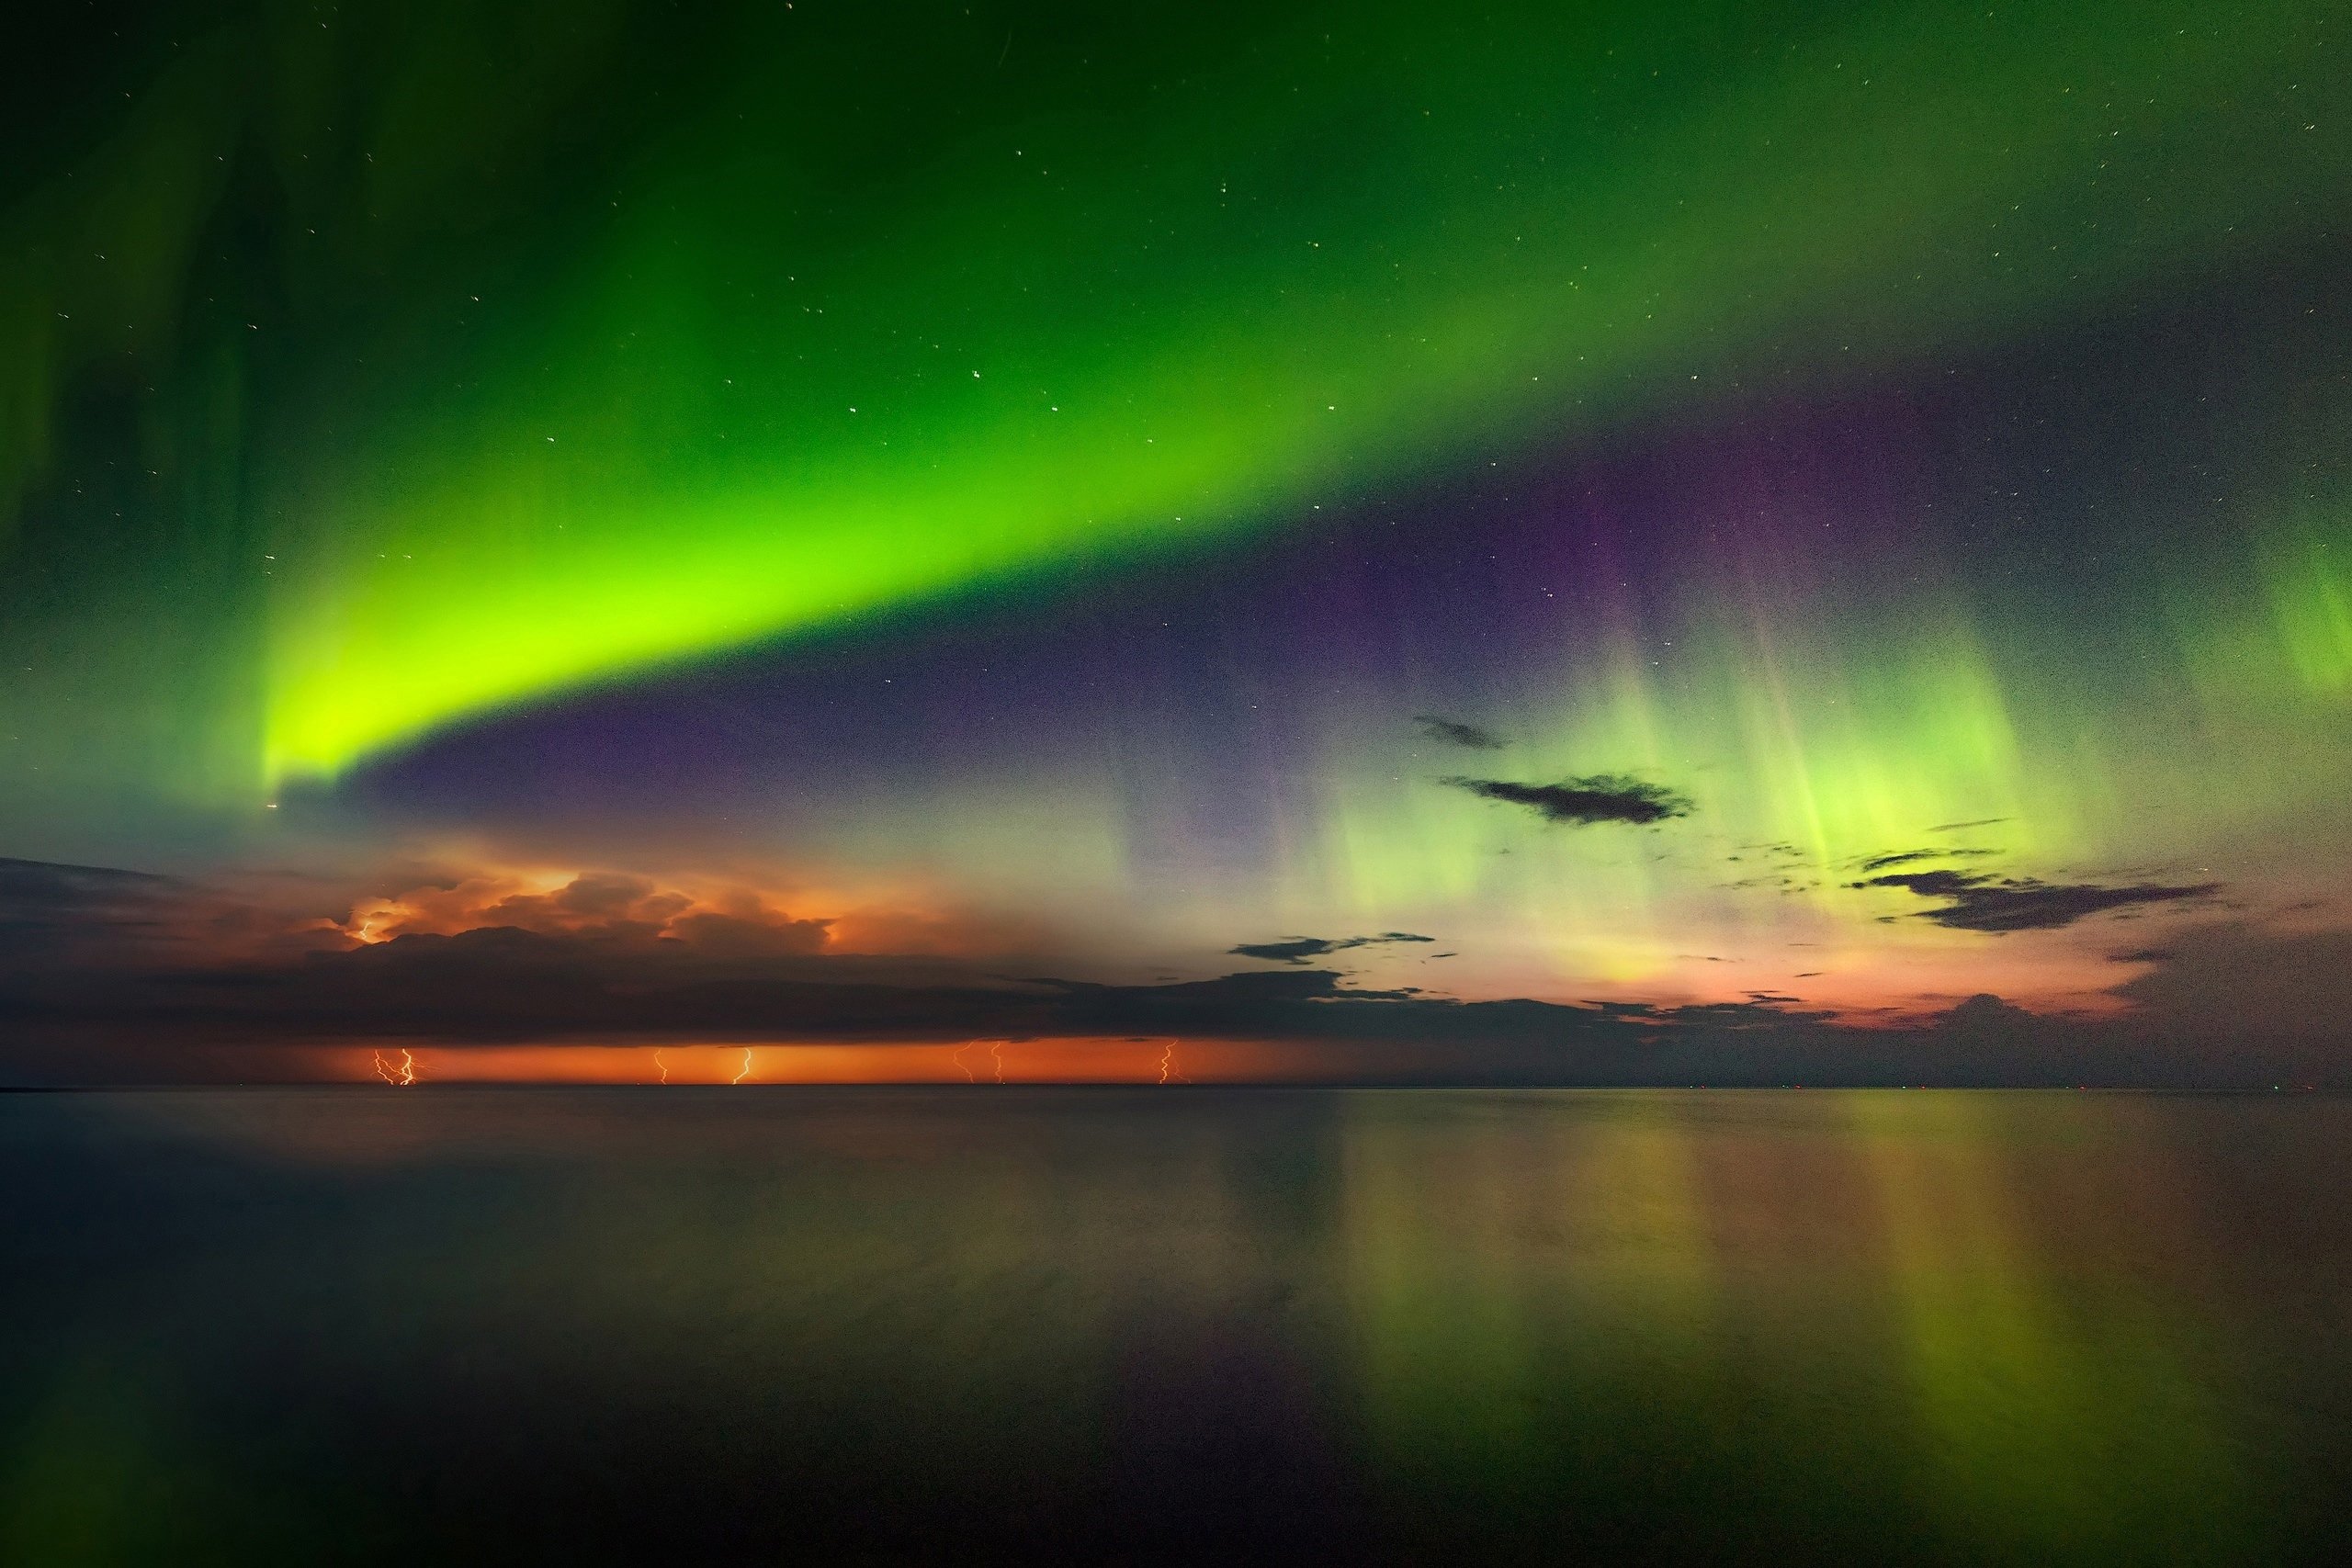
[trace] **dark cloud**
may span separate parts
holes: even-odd
[[[1920,917],[1951,928],[1993,932],[2060,928],[2099,912],[2129,907],[2208,897],[2219,890],[2220,884],[2101,886],[2093,884],[2052,884],[2030,878],[2000,878],[1950,870],[1883,874],[1850,884],[1854,887],[1899,887],[1923,897],[1945,900],[1942,907],[1922,912]]]
[[[1282,967],[1196,980],[1129,985],[993,973],[972,958],[835,952],[820,924],[752,907],[729,918],[703,907],[672,913],[670,895],[639,880],[588,876],[552,892],[520,895],[488,886],[444,888],[447,907],[420,908],[412,889],[401,934],[363,942],[339,923],[311,919],[302,948],[153,949],[0,965],[0,1072],[6,1081],[92,1081],[135,1061],[149,1077],[198,1075],[215,1050],[355,1044],[642,1043],[667,1040],[909,1043],[968,1039],[1168,1035],[1271,1042],[1374,1082],[1723,1081],[1789,1077],[1788,1052],[1815,1053],[1828,1019],[1763,999],[1689,1008],[1643,1003],[1587,1006],[1519,999],[1466,1002],[1407,988],[1355,989],[1339,971],[1305,966],[1296,942],[1329,950],[1430,940],[1408,932],[1267,944]],[[19,911],[31,927],[84,926],[93,893],[152,886],[40,870],[16,873]],[[187,924],[175,903],[212,918],[207,894],[167,886],[158,900],[165,924]],[[452,931],[425,928],[463,918],[528,920]]]
[[[1029,968],[1007,975],[968,956],[839,952],[823,925],[747,905],[732,915],[702,905],[653,923],[669,898],[661,888],[594,876],[514,908],[539,925],[414,931],[368,942],[312,916],[244,940],[269,922],[214,892],[155,879],[0,865],[0,890],[19,932],[78,931],[82,940],[0,947],[0,1083],[172,1081],[242,1076],[220,1052],[374,1043],[633,1045],[680,1040],[897,1043],[994,1038],[1226,1038],[1293,1052],[1301,1067],[1365,1082],[1611,1084],[2132,1084],[2222,1087],[2341,1079],[2342,1020],[2352,1013],[2352,934],[2281,935],[2235,924],[2177,933],[2169,958],[2116,988],[2133,1010],[2106,1021],[2041,1017],[1994,998],[1970,998],[1926,1026],[1879,1020],[1861,1029],[1769,990],[1732,1002],[1461,1000],[1405,988],[1357,989],[1338,971],[1298,964],[1204,979],[1109,985]],[[2069,890],[1996,885],[2007,896],[2065,894]],[[203,937],[148,941],[152,927]],[[1343,942],[1419,940],[1400,931]]]
[[[1369,946],[1399,943],[1434,943],[1435,938],[1411,933],[1392,931],[1372,936],[1359,936],[1343,939],[1296,937],[1268,942],[1238,944],[1227,951],[1234,955],[1294,964],[1304,964],[1310,959],[1326,956],[1335,953]]]
[[[20,902],[45,908],[130,896],[141,896],[172,886],[172,878],[121,869],[0,857],[0,909]]]
[[[167,876],[110,868],[0,859],[0,984],[13,975],[39,976],[50,969],[136,967],[278,952],[298,952],[340,940],[315,915],[263,910],[239,899]]]
[[[1987,1029],[2030,1027],[2038,1022],[2037,1016],[1990,993],[1976,993],[1958,1003],[1936,1019],[1935,1028],[1955,1031],[1983,1031]]]
[[[2319,1045],[2319,1070],[2341,1074],[2352,1039],[2352,931],[2338,930],[2279,930],[2258,923],[2229,920],[2169,931],[2165,951],[2145,950],[2134,956],[2153,964],[2114,987],[2117,994],[2138,1006],[2148,1017],[2168,1021],[2187,1037],[2195,1041],[2296,1040]]]
[[[0,857],[0,954],[13,955],[128,929],[152,929],[162,924],[170,911],[166,901],[175,886],[168,878],[136,872]]]
[[[1987,858],[1998,852],[1991,850],[1928,848],[1880,854],[1862,861],[1857,869],[1865,873],[1883,870],[1894,866],[1932,860],[1945,860],[1962,858]]]
[[[1439,781],[1487,799],[1528,807],[1551,822],[1576,825],[1612,822],[1646,825],[1688,815],[1691,809],[1690,800],[1663,786],[1624,775],[1593,774],[1546,785],[1456,776]]]
[[[1937,825],[1924,829],[1928,832],[1953,832],[1975,828],[1996,825],[2007,822],[2011,818],[1994,818],[1974,819]]]
[[[2120,964],[2144,964],[2164,962],[2171,959],[2176,955],[2172,950],[2158,948],[2140,948],[2109,955],[2109,961]]]
[[[1491,750],[1504,749],[1504,742],[1489,732],[1477,727],[1432,715],[1419,715],[1413,720],[1432,739],[1444,743],[1472,750]]]
[[[1601,1010],[1530,1001],[1462,1003],[1407,988],[1355,989],[1335,970],[1291,966],[1174,983],[1127,985],[990,974],[966,960],[796,952],[781,941],[757,952],[695,928],[677,935],[594,926],[542,931],[496,926],[448,935],[428,932],[257,962],[0,975],[0,1072],[35,1055],[53,1079],[122,1052],[197,1054],[211,1048],[390,1043],[424,1044],[638,1043],[665,1040],[910,1043],[978,1038],[1200,1036],[1330,1045],[1377,1043],[1413,1054],[1419,1076],[1488,1077],[1503,1057],[1533,1064],[1563,1051],[1607,1057],[1634,1044],[1623,1027]],[[1646,1031],[1770,1024],[1777,1013],[1742,1009],[1724,1015],[1654,1009],[1643,1017]]]
[[[1875,872],[1897,865],[1940,857],[1939,851],[1920,850],[1894,852],[1871,857],[1862,862],[1858,869],[1865,872]]]
[[[1768,857],[1804,861],[1809,857],[1797,846],[1782,841],[1745,844],[1738,847],[1743,852],[1758,852]],[[1726,858],[1734,863],[1744,861],[1745,853],[1735,853]]]

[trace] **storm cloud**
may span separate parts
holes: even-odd
[[[1405,987],[1358,987],[1341,972],[1307,964],[1316,952],[1430,939],[1408,932],[1247,944],[1278,967],[1199,978],[1108,983],[965,953],[843,951],[833,924],[724,897],[689,898],[643,879],[592,874],[540,893],[488,881],[447,884],[437,906],[414,888],[399,899],[399,934],[363,940],[348,929],[395,913],[373,905],[339,921],[243,904],[216,888],[21,862],[0,869],[8,918],[0,947],[0,1082],[198,1081],[229,1076],[219,1050],[334,1048],[356,1044],[631,1046],[676,1041],[877,1044],[1159,1036],[1273,1043],[1359,1082],[1618,1084],[2231,1084],[2325,1077],[2301,1059],[2341,1033],[2345,937],[2218,928],[2117,989],[2142,1007],[2122,1020],[2053,1019],[1984,997],[1917,1023],[1854,1028],[1778,990],[1728,1001],[1455,999]],[[1915,873],[1927,895],[1975,900],[1961,916],[2010,930],[2195,889],[2074,888]],[[2261,1021],[2262,1038],[2211,1027],[2215,1017]],[[2275,1019],[2247,1007],[2247,987],[2270,998]]]

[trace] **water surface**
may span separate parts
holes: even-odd
[[[249,1090],[0,1097],[0,1560],[11,1562],[537,1562],[1023,1558],[1402,1560],[2318,1562],[2352,1541],[2352,1211],[2346,1101],[2051,1094],[988,1089]]]

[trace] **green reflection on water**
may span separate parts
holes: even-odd
[[[0,1553],[9,1562],[600,1561],[1062,1553],[1140,1560],[1401,1556],[2117,1562],[2324,1559],[2331,1479],[2346,1473],[2352,1222],[2341,1190],[2345,1105],[2059,1095],[770,1090],[368,1095],[366,1091],[0,1098],[0,1174],[25,1200],[0,1214]]]
[[[2239,1434],[2213,1393],[2232,1371],[2210,1348],[2229,1327],[2182,1278],[2220,1261],[2195,1235],[2196,1196],[2168,1161],[2163,1106],[1962,1094],[1662,1095],[1361,1098],[1349,1113],[1346,1226],[1363,1365],[1363,1401],[1378,1462],[1445,1517],[1515,1532],[1532,1517],[1624,1509],[1697,1547],[1767,1535],[1968,1557],[2228,1557],[2263,1536],[2237,1470]]]

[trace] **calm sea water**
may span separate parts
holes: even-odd
[[[2352,1105],[2340,1100],[1985,1094],[987,1090],[261,1090],[0,1097],[0,1560],[10,1563],[522,1562],[985,1559],[1427,1561],[2319,1561],[2352,1540]]]

